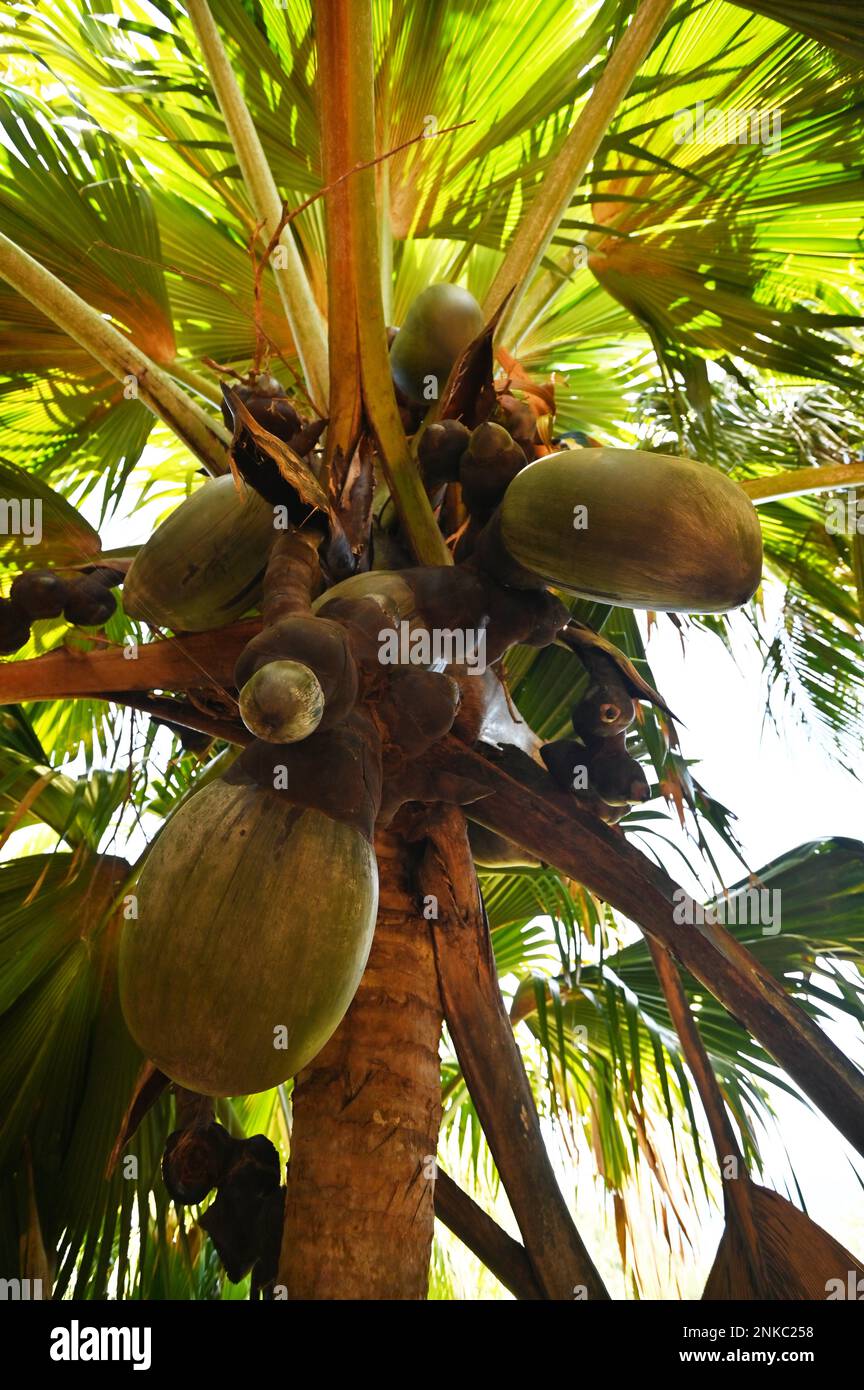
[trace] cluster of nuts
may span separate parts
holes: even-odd
[[[458,420],[447,419],[427,427],[418,445],[418,458],[427,489],[432,493],[450,482],[460,482],[465,505],[475,524],[485,524],[500,502],[510,482],[531,460],[533,453],[501,424],[487,422],[470,431]]]
[[[272,505],[284,504],[289,494],[285,479],[276,460],[267,453],[249,433],[243,411],[258,425],[288,446],[294,455],[312,462],[310,457],[326,427],[327,420],[306,418],[299,413],[277,378],[268,374],[258,374],[232,388],[224,385],[222,411],[226,426],[234,431],[233,459],[239,471],[250,485]]]
[[[32,570],[19,575],[11,586],[9,598],[0,602],[0,655],[10,655],[26,644],[34,621],[64,617],[70,623],[81,626],[101,626],[115,613],[116,601],[111,589],[122,580],[122,572],[107,567],[96,567],[72,578],[65,578],[51,570]]]
[[[230,1281],[237,1284],[251,1271],[253,1296],[260,1292],[266,1299],[277,1272],[285,1190],[281,1185],[281,1163],[274,1145],[262,1133],[239,1141],[220,1125],[211,1121],[175,1131],[168,1138],[162,1161],[162,1176],[170,1196],[179,1205],[200,1204],[215,1187],[218,1195],[199,1218],[199,1224],[211,1238]]]
[[[649,785],[641,765],[626,749],[626,730],[636,716],[634,699],[615,664],[600,652],[585,652],[582,657],[591,677],[587,690],[571,711],[571,720],[577,739],[563,739],[545,745],[540,752],[550,774],[562,789],[595,797],[595,807],[605,821],[615,821],[625,814],[631,804],[646,801],[650,795]]]

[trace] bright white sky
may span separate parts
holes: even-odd
[[[759,658],[741,623],[737,667],[716,638],[691,628],[684,656],[678,634],[669,619],[661,619],[646,651],[659,690],[687,726],[681,733],[683,754],[701,760],[694,771],[706,788],[737,815],[737,829],[751,868],[757,869],[783,852],[811,840],[834,835],[864,840],[864,790],[815,736],[787,718],[778,730],[763,722],[765,687]],[[852,1150],[826,1119],[777,1094],[782,1136],[811,1216],[856,1253],[864,1254],[864,1194],[847,1160]],[[766,1149],[767,1169],[781,1191],[784,1157],[780,1144]],[[834,1036],[848,1053],[864,1059],[860,1040],[849,1027]],[[742,876],[733,855],[714,846],[720,866],[733,882]],[[670,861],[668,867],[681,879],[681,866]]]
[[[739,635],[734,662],[715,637],[691,626],[686,633],[686,654],[682,654],[680,639],[670,620],[663,618],[653,630],[646,653],[659,688],[686,727],[680,731],[683,755],[700,759],[694,772],[711,793],[738,815],[736,828],[754,870],[785,851],[808,840],[834,835],[864,839],[864,790],[861,783],[844,771],[835,755],[813,730],[803,729],[791,715],[778,720],[780,730],[763,721],[766,689],[760,659],[742,618],[733,618],[733,628]],[[713,845],[720,863],[733,880],[743,876],[734,856]],[[783,712],[775,701],[775,713]]]

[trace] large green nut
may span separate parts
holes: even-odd
[[[485,327],[481,307],[469,292],[456,285],[437,284],[428,287],[413,302],[390,350],[391,373],[397,386],[407,399],[417,404],[427,404],[441,396],[453,366],[464,351]]]
[[[294,805],[280,793],[253,785],[232,785],[221,779],[203,788],[172,815],[149,853],[137,885],[137,918],[124,922],[119,959],[120,1000],[129,1030],[142,1051],[171,1079],[189,1090],[218,1097],[265,1091],[296,1075],[324,1046],[343,1018],[362,976],[373,937],[378,899],[377,865],[371,842],[358,828],[312,807]]]
[[[273,508],[244,484],[239,492],[231,475],[206,482],[159,526],[137,555],[124,581],[123,594],[125,612],[138,620],[183,631],[201,631],[221,626],[245,614],[259,599],[268,553],[275,535]]]
[[[498,513],[499,536],[508,555],[526,570],[553,585],[587,598],[633,608],[702,613],[722,612],[745,604],[760,584],[763,544],[757,512],[743,490],[718,470],[693,460],[641,451],[604,449],[569,450],[542,458],[521,471],[509,485]]]

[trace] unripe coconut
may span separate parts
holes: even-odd
[[[239,711],[244,724],[256,737],[270,743],[290,743],[306,738],[318,727],[325,709],[325,696],[317,676],[308,666],[294,660],[277,660],[263,666],[244,684],[239,697]]]
[[[28,615],[17,603],[9,599],[0,599],[0,655],[12,655],[28,642],[31,630]]]
[[[112,592],[97,579],[90,576],[86,576],[69,585],[64,611],[65,618],[71,623],[82,626],[101,626],[112,616],[116,608],[116,600]]]
[[[499,512],[499,537],[510,557],[527,571],[580,596],[629,607],[701,613],[720,612],[743,605],[754,593],[761,578],[762,546],[758,514],[743,490],[717,470],[697,461],[642,451],[607,449],[564,450],[531,463],[510,482]]]
[[[418,458],[424,482],[428,488],[435,489],[446,483],[458,481],[460,460],[470,442],[471,432],[458,420],[447,419],[429,425],[422,435],[418,447]]]
[[[525,453],[503,426],[487,421],[473,430],[468,447],[461,460],[459,476],[466,505],[471,512],[490,512],[499,503],[512,480],[528,465]]]
[[[267,430],[286,442],[294,437],[300,429],[302,422],[294,405],[285,395],[284,388],[277,378],[269,375],[259,375],[253,388],[243,382],[235,387],[236,394],[254,419]],[[233,420],[227,405],[223,403],[223,418],[228,429],[233,427]]]
[[[18,576],[11,586],[10,598],[23,609],[31,620],[36,620],[59,617],[62,613],[69,593],[69,587],[66,582],[52,570],[30,570]]]
[[[273,508],[244,484],[239,492],[231,474],[205,483],[161,524],[135,557],[124,582],[124,608],[132,618],[183,631],[201,631],[224,625],[248,611],[259,599],[268,552],[275,534]]]
[[[453,366],[464,351],[484,328],[483,312],[473,296],[459,286],[443,283],[429,286],[412,303],[390,350],[391,373],[397,386],[408,400],[420,404],[440,397]],[[434,392],[429,394],[429,377],[434,378]]]
[[[624,732],[616,736],[599,739],[587,749],[586,762],[590,787],[609,805],[622,805],[643,802],[650,798],[650,789],[645,773],[638,761],[627,752]]]
[[[378,899],[377,867],[371,843],[358,827],[312,808],[292,804],[283,794],[247,782],[231,784],[221,779],[206,786],[176,811],[153,844],[137,884],[138,917],[124,923],[119,962],[120,996],[128,1028],[143,1052],[170,1078],[187,1089],[216,1097],[264,1091],[293,1077],[323,1047],[344,1016],[359,983],[371,947]]]

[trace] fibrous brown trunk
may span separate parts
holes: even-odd
[[[367,967],[350,1010],[331,1041],[297,1079],[294,1092],[294,1122],[279,1277],[289,1299],[425,1299],[434,1220],[435,1158],[441,1114],[439,1044],[442,1016],[429,921],[423,919],[413,878],[413,853],[400,839],[386,833],[375,837],[380,877],[380,902],[375,938]]]

